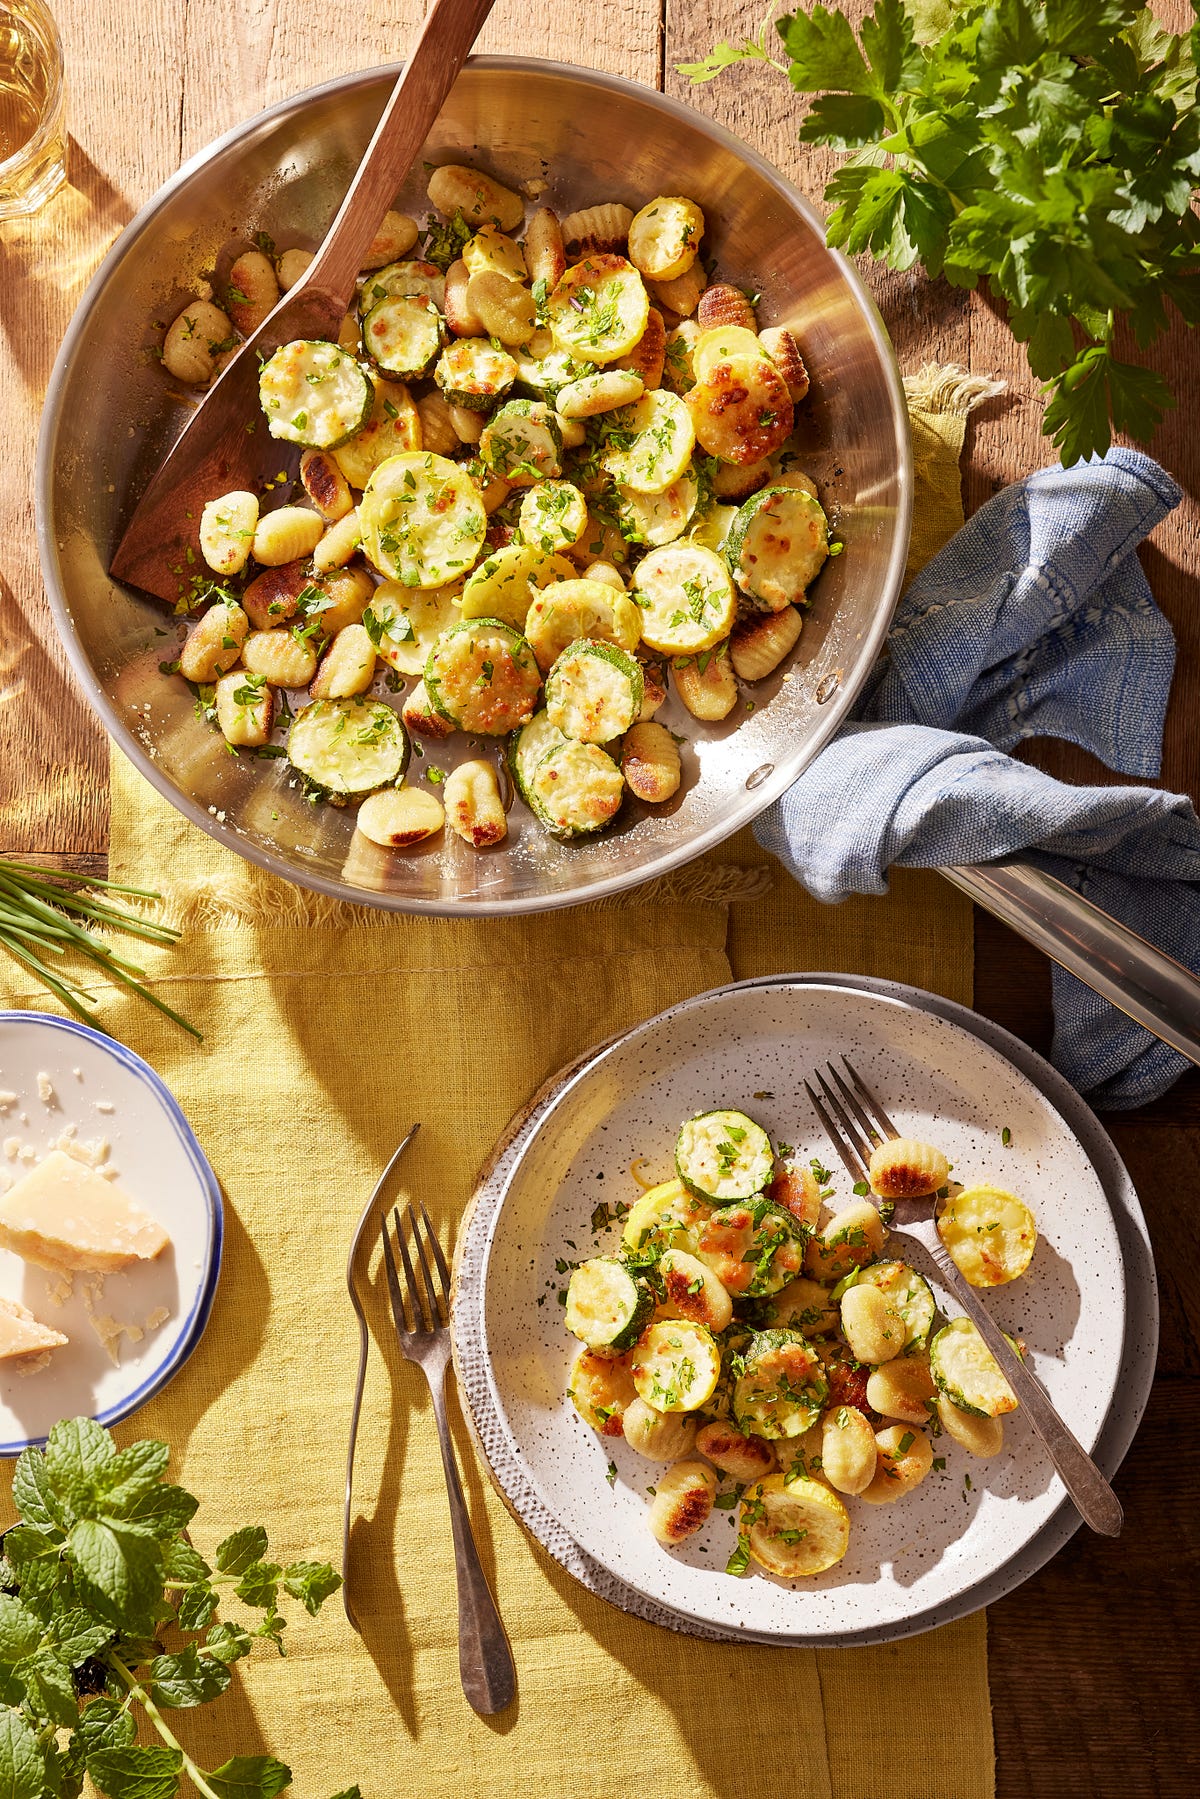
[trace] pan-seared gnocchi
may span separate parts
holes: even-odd
[[[217,598],[167,668],[219,695],[197,711],[216,722],[231,749],[289,758],[311,800],[368,806],[363,834],[401,851],[448,826],[446,855],[506,842],[512,788],[460,745],[470,720],[486,737],[513,723],[507,756],[518,808],[560,839],[583,838],[611,824],[627,798],[660,807],[681,793],[686,741],[762,704],[745,690],[785,664],[799,640],[810,587],[831,547],[819,497],[795,472],[794,415],[809,382],[796,333],[760,320],[746,272],[713,267],[714,221],[688,193],[653,194],[634,207],[607,198],[575,211],[554,205],[552,178],[531,203],[497,171],[453,161],[428,169],[426,222],[397,206],[380,223],[335,342],[293,338],[259,361],[260,427],[279,443],[281,463],[262,491],[213,493],[194,527],[208,578],[183,577],[181,616]],[[286,294],[302,290],[315,259],[310,247],[259,235],[230,249],[164,331],[161,360],[172,379],[203,389]],[[816,1280],[840,1264],[837,1250],[801,1221]],[[410,732],[445,760],[419,754],[409,770]]]
[[[657,1155],[674,1174],[611,1210],[612,1192],[591,1217],[593,1252],[556,1268],[572,1270],[562,1300],[567,1331],[580,1340],[566,1389],[583,1425],[606,1440],[607,1478],[650,1493],[647,1527],[668,1551],[704,1529],[712,1512],[736,1512],[737,1534],[726,1572],[740,1576],[755,1564],[783,1580],[814,1579],[843,1559],[854,1535],[854,1504],[888,1507],[946,1471],[948,1450],[989,1458],[1003,1449],[1003,1418],[1016,1399],[972,1324],[960,1316],[941,1322],[933,1289],[909,1262],[888,1254],[888,1225],[863,1191],[839,1201],[829,1169],[773,1139],[751,1115],[709,1101]],[[554,755],[555,730],[542,713],[532,726],[538,756]],[[620,1437],[638,1458],[668,1465],[652,1487],[619,1447]],[[1018,1205],[1018,1197],[981,1184],[962,1190]],[[923,1167],[947,1159],[932,1145],[920,1143]],[[577,1224],[561,1255],[581,1250],[584,1231]],[[518,785],[528,777],[519,758],[513,770]]]

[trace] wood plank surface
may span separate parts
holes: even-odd
[[[317,0],[198,0],[163,7],[137,0],[117,9],[55,0],[70,69],[71,185],[35,221],[0,228],[0,604],[0,851],[37,852],[77,867],[102,867],[107,844],[106,751],[101,731],[76,691],[48,613],[37,568],[32,492],[33,451],[39,412],[55,351],[84,286],[120,229],[184,158],[261,107],[310,83],[402,56],[423,11],[417,0],[359,0],[341,29]],[[1200,1277],[1192,1217],[1200,1171],[1200,1075],[1138,1117],[1107,1120],[1145,1204],[1164,1277],[1163,1345],[1153,1406],[1118,1484],[1129,1521],[1119,1546],[1080,1535],[1040,1574],[989,1614],[999,1799],[1192,1796],[1197,1777],[1176,1745],[1192,1711],[1196,1662],[1189,1604],[1200,1554],[1194,1440],[1184,1425],[1200,1395]],[[722,38],[756,32],[762,17],[758,0],[542,0],[535,17],[517,0],[499,0],[480,47],[580,62],[662,87],[728,127],[773,161],[816,202],[835,158],[797,144],[798,103],[780,75],[753,64],[695,90],[674,71]],[[904,367],[949,360],[1008,382],[1006,394],[976,415],[969,432],[963,491],[972,510],[1009,480],[1054,459],[1040,432],[1042,402],[998,310],[912,272],[901,277],[865,267]],[[1183,507],[1157,530],[1142,560],[1179,639],[1179,658],[1162,784],[1200,793],[1200,611],[1193,599],[1200,562],[1199,452],[1190,404],[1171,414],[1152,449],[1189,492]],[[976,936],[978,1008],[1045,1051],[1051,1026],[1047,964],[1001,926],[981,916]],[[1153,354],[1177,393],[1196,391],[1197,347],[1178,329]],[[1112,778],[1071,746],[1038,744],[1029,754],[1067,780]],[[1163,0],[1156,10],[1175,26],[1189,14],[1183,0]]]

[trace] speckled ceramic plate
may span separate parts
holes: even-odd
[[[680,1119],[707,1104],[743,1104],[779,1138],[826,1156],[800,1083],[812,1064],[842,1050],[852,1055],[902,1126],[942,1143],[961,1177],[991,1175],[1029,1196],[1040,1219],[1042,1238],[1028,1277],[990,1298],[1001,1323],[1025,1336],[1037,1371],[1083,1442],[1097,1445],[1121,1377],[1123,1414],[1105,1452],[1119,1460],[1143,1407],[1156,1330],[1142,1256],[1137,1272],[1140,1318],[1129,1358],[1124,1357],[1129,1219],[1113,1215],[1113,1190],[1044,1090],[972,1027],[984,1022],[929,996],[809,977],[748,984],[697,997],[628,1034],[556,1083],[519,1131],[485,1209],[468,1228],[456,1313],[460,1364],[477,1428],[509,1502],[562,1560],[617,1603],[685,1629],[772,1641],[843,1642],[908,1634],[975,1608],[1030,1573],[1075,1527],[1059,1482],[1023,1419],[1010,1420],[1004,1456],[983,1464],[941,1439],[947,1465],[901,1506],[872,1509],[852,1501],[852,1546],[843,1563],[815,1581],[785,1584],[757,1575],[738,1581],[723,1574],[735,1527],[731,1513],[718,1513],[702,1534],[670,1556],[648,1535],[644,1514],[655,1465],[586,1431],[563,1396],[572,1350],[555,1296],[564,1279],[554,1264],[594,1252],[590,1220],[597,1201],[636,1197],[628,1166],[645,1156],[644,1178],[667,1176]],[[604,1480],[611,1450],[618,1471],[614,1485]],[[1137,1203],[1121,1190],[1121,1211]]]
[[[87,1414],[107,1426],[129,1415],[157,1393],[191,1354],[207,1322],[219,1275],[222,1235],[222,1202],[218,1183],[173,1095],[147,1063],[121,1044],[79,1023],[39,1013],[0,1011],[0,1185],[9,1186],[69,1134],[103,1158],[127,1193],[162,1223],[172,1240],[154,1262],[105,1276],[100,1290],[89,1293],[85,1277],[76,1277],[73,1291],[64,1298],[56,1278],[7,1250],[0,1250],[0,1295],[19,1301],[41,1321],[70,1339],[37,1371],[21,1373],[18,1364],[0,1362],[0,1456],[12,1456],[43,1439],[58,1418]],[[107,1348],[115,1324],[129,1328]]]

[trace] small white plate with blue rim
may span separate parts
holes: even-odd
[[[0,1250],[0,1296],[22,1303],[39,1321],[69,1337],[40,1367],[0,1361],[0,1456],[13,1456],[43,1441],[58,1418],[87,1415],[108,1427],[131,1414],[161,1390],[193,1352],[207,1323],[219,1276],[224,1211],[218,1182],[173,1095],[150,1066],[122,1044],[80,1023],[48,1014],[4,1010],[0,1015],[0,1184],[9,1187],[55,1148],[78,1144],[114,1172],[119,1186],[169,1232],[170,1244],[154,1261],[102,1277],[77,1275],[69,1283],[7,1250]]]
[[[802,986],[783,982],[719,990],[673,1008],[589,1059],[543,1108],[505,1178],[503,1200],[492,1216],[481,1279],[481,1340],[490,1404],[507,1449],[546,1511],[595,1564],[683,1626],[784,1643],[897,1637],[972,1608],[970,1596],[1018,1565],[1063,1503],[1062,1486],[1020,1413],[1006,1423],[1006,1449],[991,1462],[976,1461],[942,1436],[935,1447],[946,1465],[897,1505],[871,1508],[851,1500],[851,1546],[845,1560],[817,1579],[786,1584],[757,1573],[739,1580],[722,1572],[734,1539],[735,1513],[716,1513],[704,1531],[670,1554],[648,1534],[645,1513],[657,1466],[586,1429],[563,1394],[574,1348],[555,1297],[566,1281],[560,1265],[610,1247],[610,1233],[592,1233],[596,1202],[636,1198],[628,1169],[638,1157],[644,1180],[669,1176],[675,1134],[684,1117],[712,1105],[738,1105],[803,1153],[833,1159],[803,1094],[803,1076],[833,1055],[849,1054],[905,1131],[941,1144],[962,1180],[990,1177],[1028,1197],[1038,1218],[1041,1241],[1026,1277],[987,1296],[1001,1323],[1025,1337],[1033,1367],[1085,1446],[1095,1445],[1112,1406],[1122,1367],[1127,1312],[1121,1246],[1106,1192],[1085,1149],[1043,1092],[996,1049],[952,1021],[892,996],[821,985],[819,976]],[[838,1174],[836,1204],[850,1198],[848,1177]],[[956,1309],[932,1282],[948,1316]]]

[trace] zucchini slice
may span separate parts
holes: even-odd
[[[856,1277],[859,1282],[868,1282],[881,1288],[904,1322],[906,1330],[905,1348],[913,1344],[924,1345],[934,1322],[936,1307],[932,1292],[925,1279],[903,1262],[889,1261],[875,1263],[859,1270]]]
[[[584,1347],[578,1352],[572,1368],[567,1392],[578,1414],[589,1427],[604,1437],[622,1437],[624,1412],[637,1396],[634,1386],[627,1356],[602,1356]]]
[[[626,1250],[636,1252],[651,1248],[674,1247],[694,1254],[698,1239],[699,1228],[710,1215],[712,1207],[696,1199],[677,1177],[650,1188],[634,1203],[625,1220],[621,1242]]]
[[[489,411],[508,391],[516,377],[516,364],[510,354],[487,338],[462,338],[454,341],[443,351],[434,371],[434,379],[449,404],[477,411]]]
[[[563,480],[549,480],[527,490],[521,504],[519,516],[520,536],[526,544],[536,546],[548,554],[568,549],[579,543],[587,530],[588,512],[585,497],[573,483]]]
[[[680,397],[662,389],[651,391],[619,414],[619,432],[610,437],[604,465],[615,484],[645,494],[660,493],[680,479],[689,466],[695,445],[695,434],[687,407]]]
[[[542,679],[528,642],[502,619],[468,619],[450,627],[438,638],[425,664],[424,683],[435,710],[459,728],[483,735],[503,735],[525,724],[533,717]]]
[[[712,365],[707,374],[684,396],[697,440],[707,453],[731,464],[744,465],[757,462],[781,448],[793,430],[793,407],[785,380],[768,357],[738,355]]]
[[[455,622],[457,612],[454,601],[458,589],[452,586],[423,590],[409,588],[390,580],[378,584],[361,619],[378,657],[399,673],[409,678],[420,677],[436,639]]]
[[[1005,1284],[1025,1273],[1036,1246],[1037,1232],[1032,1212],[1016,1195],[987,1183],[980,1183],[964,1189],[944,1202],[937,1219],[938,1233],[957,1266],[972,1286],[983,1288]]]
[[[613,643],[627,652],[635,649],[641,637],[641,615],[630,597],[607,584],[585,576],[547,585],[533,598],[526,621],[526,631],[540,666],[547,672],[569,646],[583,638]]]
[[[373,401],[367,421],[354,435],[333,451],[334,462],[352,488],[363,490],[377,466],[394,455],[419,450],[422,444],[420,416],[407,387],[401,383],[386,380],[372,370]]]
[[[935,1335],[930,1348],[930,1366],[937,1388],[960,1410],[982,1417],[999,1417],[1018,1408],[1017,1398],[972,1321],[960,1315]]]
[[[758,609],[770,612],[782,611],[790,604],[805,602],[807,589],[828,557],[828,524],[819,502],[799,487],[770,487],[760,490],[740,508],[730,528],[725,549],[736,583]]]
[[[743,1353],[743,1368],[734,1385],[733,1416],[744,1432],[775,1440],[797,1438],[818,1421],[829,1392],[827,1377],[817,1352],[799,1331],[786,1329],[774,1329],[756,1333]]]
[[[529,610],[538,590],[575,578],[575,567],[563,557],[529,544],[509,544],[491,552],[471,573],[463,590],[461,611],[464,618],[483,617],[500,618],[524,633]]]
[[[263,364],[259,378],[260,403],[273,438],[320,449],[332,449],[344,443],[365,425],[371,413],[374,396],[370,381],[358,363],[335,345],[322,341],[296,340],[282,346]]]
[[[675,1155],[677,1173],[686,1186],[699,1197],[720,1207],[761,1194],[773,1176],[775,1158],[768,1134],[744,1113],[734,1110],[714,1110],[694,1116],[682,1128],[677,1139]]]
[[[575,1269],[568,1284],[565,1313],[566,1328],[595,1352],[620,1354],[634,1346],[654,1311],[654,1297],[648,1285],[639,1279],[617,1258],[599,1257],[584,1262]]]
[[[370,562],[384,575],[409,587],[440,588],[469,571],[479,555],[487,531],[487,516],[478,486],[462,467],[430,452],[410,452],[386,459],[371,474],[359,505],[363,549]]]
[[[650,648],[667,655],[693,656],[713,647],[730,634],[736,615],[736,597],[726,564],[718,554],[692,542],[680,541],[650,552],[636,567],[632,597],[642,612],[641,637]]]
[[[699,483],[689,466],[680,477],[661,492],[647,495],[629,487],[617,487],[616,500],[619,519],[632,535],[632,539],[653,548],[665,546],[683,535],[695,513],[699,498]]]
[[[849,1544],[850,1518],[843,1501],[825,1483],[803,1474],[790,1476],[775,1472],[747,1490],[742,1499],[739,1541],[745,1543],[753,1560],[779,1579],[790,1579],[813,1576],[825,1572],[844,1557]]]
[[[287,759],[309,784],[331,803],[340,806],[397,783],[403,776],[409,756],[409,739],[399,715],[383,702],[362,697],[317,701],[299,710],[287,736]]]
[[[547,301],[547,314],[556,349],[579,360],[601,365],[611,363],[628,354],[643,336],[649,313],[649,297],[640,275],[628,260],[616,254],[596,254],[585,257],[566,271]]]
[[[428,370],[442,346],[443,326],[439,315],[426,296],[397,296],[383,299],[365,315],[362,324],[363,351],[383,374],[404,379],[420,377]]]
[[[740,1297],[770,1296],[794,1280],[802,1268],[804,1255],[804,1233],[792,1215],[771,1199],[760,1197],[750,1202],[741,1202],[720,1208],[701,1226],[697,1254],[730,1292]]]
[[[553,348],[553,340],[548,333],[538,332],[529,345],[514,348],[511,353],[516,365],[518,383],[532,391],[535,395],[553,406],[563,386],[595,371],[593,363],[577,361],[570,353]]]
[[[646,1404],[663,1413],[696,1411],[708,1401],[716,1388],[721,1366],[720,1350],[708,1329],[684,1319],[653,1323],[645,1332],[631,1356],[631,1371],[636,1391]]]
[[[619,647],[604,641],[582,638],[561,653],[546,678],[546,709],[550,719],[570,740],[603,745],[624,734],[640,716],[645,682],[639,663]]]
[[[512,486],[525,487],[561,476],[562,433],[556,415],[548,405],[538,401],[516,400],[502,406],[492,415],[480,438],[479,453],[487,468]]]
[[[435,264],[410,260],[391,263],[366,277],[360,288],[358,302],[359,316],[363,319],[382,300],[393,297],[418,297],[426,299],[440,312],[445,310],[445,277]]]
[[[547,712],[543,708],[530,721],[512,734],[508,747],[508,764],[518,791],[527,805],[531,805],[529,786],[535,768],[550,751],[564,745],[567,740],[559,729],[550,722]]]
[[[619,810],[624,791],[624,781],[617,763],[597,745],[568,741],[548,752],[536,766],[527,784],[527,798],[532,810],[552,834],[568,839],[593,833],[608,824]]]
[[[735,356],[761,357],[769,359],[756,332],[745,326],[727,325],[712,328],[701,332],[691,349],[691,366],[695,381],[704,380],[716,365]]]

